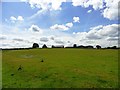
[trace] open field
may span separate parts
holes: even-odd
[[[113,88],[118,87],[118,50],[106,50],[86,49],[32,49],[30,50],[4,50],[2,54],[3,54],[2,65],[2,72],[3,88],[15,88],[13,87],[22,88],[94,88],[92,87],[97,88],[95,87],[102,88]],[[21,64],[23,70],[18,70]],[[43,62],[40,61],[43,60]]]

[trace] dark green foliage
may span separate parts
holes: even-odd
[[[100,45],[96,45],[97,50],[98,49],[101,49],[101,46]]]
[[[47,48],[46,44],[45,44],[41,47],[43,48]]]
[[[32,47],[35,48],[39,48],[39,45],[36,43],[34,43]]]

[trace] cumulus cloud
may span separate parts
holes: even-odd
[[[61,10],[61,6],[63,2],[66,2],[66,0],[51,0],[52,5],[51,5],[53,10]]]
[[[13,16],[11,16],[10,19],[12,21],[16,21],[17,19]]]
[[[11,16],[10,19],[12,23],[14,23],[20,21],[24,21],[24,18],[22,16],[18,16],[17,18],[13,16]]]
[[[72,5],[75,6],[84,6],[84,3],[88,2],[86,1],[88,0],[72,0]],[[86,7],[88,7],[87,5]]]
[[[92,26],[88,32],[73,32],[74,40],[71,42],[76,43],[79,45],[81,44],[82,45],[92,45],[94,46],[98,44],[102,46],[103,47],[114,46],[114,45],[118,46],[118,29],[120,26],[119,24],[113,24],[109,25],[101,25],[93,27]]]
[[[119,5],[118,7],[119,0],[105,0],[106,6],[105,5],[106,8],[102,11],[102,15],[106,18],[111,19],[109,20],[114,20],[118,19],[118,18],[120,14],[120,12],[117,11],[120,9]]]
[[[73,23],[72,22],[70,23],[66,23],[66,26],[70,28],[73,27]]]
[[[64,25],[60,25],[56,24],[52,26],[51,25],[50,29],[55,30],[68,30],[69,28]]]
[[[88,8],[90,6],[95,10],[100,10],[100,11],[104,18],[106,18],[110,20],[114,20],[118,19],[118,18],[120,14],[118,14],[119,13],[118,11],[120,8],[118,5],[119,1],[120,0],[71,0],[72,4],[72,5],[76,7],[76,6],[80,6],[84,8]],[[32,8],[37,8],[40,10],[33,16],[35,16],[42,13],[47,10],[62,10],[62,6],[61,8],[63,2],[68,2],[68,0],[27,0],[31,7]],[[90,13],[92,11],[90,10],[86,13]]]
[[[87,8],[87,7],[92,6],[94,10],[101,9],[103,8],[103,0],[72,0],[72,5],[75,6],[79,6]]]
[[[38,27],[38,26],[33,24],[29,29],[31,31],[36,32],[43,33],[42,29]]]
[[[96,10],[100,10],[102,15],[104,16],[102,17],[109,19],[110,20],[114,20],[118,19],[118,18],[120,14],[117,13],[120,13],[120,12],[117,11],[120,9],[119,5],[118,7],[119,0],[72,0],[72,5],[75,6],[80,6],[85,8],[89,8],[87,7],[92,6],[93,9]],[[92,11],[88,11],[88,13],[90,12]]]
[[[3,33],[3,35],[7,38],[3,40],[2,39],[2,43],[6,45],[7,46],[4,46],[0,45],[0,49],[2,47],[6,48],[11,47],[11,48],[24,47],[32,47],[32,45],[34,42],[38,43],[42,43],[40,47],[45,43],[45,44],[50,46],[51,45],[56,45],[73,46],[74,42],[75,43],[78,45],[93,45],[93,46],[97,44],[101,45],[103,47],[111,46],[116,45],[117,47],[118,43],[118,40],[117,42],[118,36],[118,28],[120,28],[120,25],[118,24],[113,24],[109,25],[100,25],[93,27],[92,27],[87,31],[89,32],[74,32],[73,34],[59,31],[55,30],[57,31],[44,30],[47,32],[43,33],[45,32],[38,34],[42,30],[36,25],[31,25],[31,27],[27,30],[20,30],[20,28],[19,27],[18,32],[14,32],[14,29],[16,30],[16,28],[5,28],[4,26],[4,24],[2,29],[0,29],[1,30],[9,32],[10,33]],[[37,28],[35,31],[33,27]],[[36,30],[37,30],[37,33],[34,33]],[[21,37],[22,34],[22,39]],[[8,27],[7,25],[6,27]]]
[[[80,18],[78,17],[73,17],[73,22],[80,22]]]
[[[72,5],[75,6],[79,6],[87,8],[87,7],[92,6],[95,10],[103,8],[103,0],[72,0]]]
[[[94,10],[101,9],[103,8],[103,3],[104,5],[103,0],[90,0],[87,2],[90,6],[91,4]]]
[[[41,40],[40,41],[44,42],[48,42],[49,41],[47,37],[43,37],[39,39]]]
[[[120,27],[119,24],[111,24],[113,25],[108,25],[104,26],[100,29],[98,29],[98,33],[103,36],[115,37],[118,36],[118,27]]]
[[[56,0],[58,1],[52,0],[28,0],[29,5],[30,3],[31,8],[39,8],[41,10],[48,10],[46,9],[53,10],[61,10],[61,6],[63,2],[66,2],[66,0]]]
[[[90,39],[100,39],[106,37],[118,37],[118,26],[120,25],[114,24],[110,25],[103,26],[101,25],[94,27],[90,28],[90,30],[87,34],[86,37]]]
[[[19,21],[23,21],[24,20],[22,16],[18,16],[17,20]]]
[[[61,25],[56,24],[50,27],[50,29],[55,30],[69,30],[72,26],[73,28],[73,23],[72,22],[70,23],[66,23],[65,25],[61,24]]]
[[[32,19],[39,16],[44,14],[48,12],[49,11],[58,11],[62,10],[62,4],[65,2],[67,2],[67,0],[25,0],[25,2],[27,2],[33,10],[35,8],[40,9],[36,12],[38,13],[33,14],[30,18],[29,16],[29,19]]]
[[[101,39],[102,37],[94,30],[92,30],[88,32],[86,36],[88,39],[92,39],[96,40],[97,39]]]
[[[95,10],[100,10],[100,11],[104,18],[106,18],[110,20],[114,20],[118,19],[118,18],[120,14],[117,13],[120,13],[118,10],[120,7],[118,7],[119,0],[71,0],[72,4],[72,5],[76,7],[76,6],[80,6],[84,8],[88,8],[90,6]],[[32,8],[37,8],[41,9],[33,16],[35,16],[39,14],[44,13],[44,11],[51,10],[62,10],[62,7],[61,6],[63,2],[67,2],[67,0],[55,0],[57,1],[53,0],[28,0],[28,2]],[[87,13],[89,13],[92,11],[90,10],[89,9]]]

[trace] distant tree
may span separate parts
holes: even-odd
[[[32,47],[33,48],[39,48],[39,45],[36,43],[34,43]]]
[[[56,46],[52,45],[52,49],[53,48]]]
[[[81,45],[79,46],[77,47],[79,48],[85,48],[85,46]]]
[[[111,47],[106,47],[107,49],[111,49]]]
[[[99,49],[102,47],[100,45],[96,45],[96,48]]]
[[[77,48],[77,44],[75,44],[74,43],[73,48]]]
[[[45,44],[41,47],[43,48],[47,48],[46,44]]]
[[[92,46],[87,46],[85,47],[90,49],[91,48],[95,48]]]
[[[56,46],[52,45],[52,48],[64,48],[64,45],[62,45]]]
[[[114,47],[107,47],[107,49],[117,49],[117,46],[112,46]]]
[[[112,46],[114,47],[110,47],[113,49],[117,49],[117,46]]]

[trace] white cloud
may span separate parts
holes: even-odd
[[[101,25],[90,28],[91,29],[87,32],[80,32],[74,33],[76,32],[73,33],[74,37],[76,40],[77,44],[80,43],[78,44],[87,45],[93,45],[94,46],[98,44],[102,46],[102,47],[113,46],[115,45],[118,46],[118,27],[120,27],[120,25],[116,24],[110,24],[112,25],[107,25],[105,26]],[[79,38],[79,42],[78,40]]]
[[[117,37],[108,37],[107,40],[110,41],[118,41],[120,39]]]
[[[52,2],[52,9],[55,10],[61,10],[62,9],[61,6],[63,2],[66,2],[66,0],[51,0]]]
[[[99,39],[109,37],[118,37],[118,25],[116,24],[111,24],[113,25],[108,25],[104,26],[100,25],[89,29],[92,29],[87,33],[87,37],[91,39],[93,39],[91,38],[92,36],[94,40],[95,39]]]
[[[120,13],[120,12],[117,11],[120,9],[120,7],[118,7],[119,0],[72,0],[72,5],[75,6],[80,6],[85,8],[89,8],[87,7],[92,6],[93,9],[96,10],[100,10],[102,15],[103,15],[103,17],[108,19],[111,20],[117,20],[119,16],[117,15],[120,15],[120,14],[117,13]],[[89,10],[88,13],[90,12]]]
[[[46,9],[53,10],[61,10],[61,6],[63,2],[66,2],[66,0],[56,0],[58,1],[52,0],[28,0],[28,2],[32,8],[38,8],[42,10],[48,10]]]
[[[120,13],[118,10],[120,7],[118,7],[118,4],[119,0],[71,0],[72,4],[72,5],[76,7],[76,6],[80,6],[84,8],[88,8],[90,6],[95,10],[99,10],[101,14],[102,14],[104,18],[106,18],[110,20],[117,20],[120,14],[117,13]],[[63,2],[67,2],[66,3],[69,1],[65,0],[55,0],[57,1],[53,0],[28,0],[28,2],[32,8],[39,8],[39,11],[34,15],[32,16],[36,16],[43,13],[48,10],[48,11],[57,10],[62,10],[62,6],[61,8]],[[87,13],[89,13],[92,11],[90,10],[89,9]]]
[[[61,25],[56,24],[50,27],[50,29],[55,30],[69,30],[72,26],[73,28],[73,23],[71,21],[70,23],[66,23],[64,26],[63,24]]]
[[[103,0],[72,0],[72,5],[75,6],[81,6],[86,8],[90,6],[94,7],[92,8],[96,10],[98,9],[102,9],[103,7]]]
[[[91,13],[92,11],[93,10],[88,10],[87,13]]]
[[[51,25],[50,29],[55,30],[68,30],[69,28],[64,25],[60,25],[56,24],[52,26]]]
[[[84,6],[84,3],[87,1],[85,0],[72,0],[72,5],[75,6]]]
[[[120,7],[118,7],[119,0],[105,0],[106,6],[106,8],[102,11],[102,15],[106,18],[107,18],[111,20],[117,20],[120,14],[120,12],[117,11],[120,9]]]
[[[31,25],[30,29],[22,30],[20,28],[14,27],[9,27],[4,25],[2,26],[3,28],[0,26],[0,30],[3,30],[3,34],[1,35],[0,36],[0,41],[2,41],[2,44],[0,44],[0,49],[1,47],[4,48],[27,47],[32,47],[33,42],[34,43],[38,43],[40,46],[41,48],[44,43],[49,46],[54,45],[58,45],[71,46],[75,43],[78,45],[90,45],[94,46],[98,44],[102,46],[103,47],[118,45],[118,40],[117,42],[118,36],[118,27],[120,27],[118,24],[113,24],[109,25],[101,25],[93,27],[90,28],[88,32],[74,32],[74,34],[66,33],[67,32],[62,32],[58,30],[52,30],[52,31],[48,29],[49,30],[45,30],[39,29],[41,28],[36,25]],[[39,32],[42,30],[42,33]],[[38,31],[37,32],[37,33],[34,32]],[[32,28],[34,27],[35,29]],[[2,37],[4,36],[5,38]],[[16,30],[17,29],[19,30]],[[44,31],[46,32],[43,32]],[[6,32],[8,33],[5,33]]]
[[[103,0],[89,0],[88,2],[90,6],[91,4],[94,10],[101,9],[103,8]]]
[[[70,34],[71,35],[66,35],[59,33],[59,36],[56,37],[57,39],[54,38],[54,41],[58,41],[57,45],[58,44],[59,44],[67,46],[71,46],[75,43],[78,45],[92,45],[94,46],[98,44],[102,46],[103,47],[111,46],[116,45],[116,46],[118,45],[117,40],[118,36],[117,38],[117,34],[114,33],[116,32],[118,24],[117,26],[117,24],[113,24],[111,25],[107,25],[105,26],[101,25],[90,28],[90,31],[86,32],[77,32],[72,35]],[[105,37],[103,34],[102,35],[100,31],[104,31],[102,32],[107,33]],[[52,43],[52,45],[55,45],[55,43]],[[116,29],[115,31],[115,26],[116,28]],[[70,43],[67,42],[70,41]],[[108,31],[105,30],[107,29]]]
[[[90,27],[90,31],[87,33],[86,37],[87,37],[89,41],[93,41],[95,44],[99,44],[103,46],[103,47],[106,46],[106,47],[109,46],[114,46],[114,45],[118,46],[118,39],[117,41],[118,37],[118,29],[119,25],[117,24],[110,24],[112,25],[108,25],[104,26],[102,25],[91,28]],[[92,31],[92,35],[91,33]]]
[[[73,17],[73,22],[80,22],[80,18],[78,17]]]
[[[68,30],[73,27],[73,23],[74,21],[74,23],[79,22],[80,22],[80,18],[78,17],[73,17],[73,21],[73,22],[65,23],[67,24],[56,24],[50,27],[50,29],[55,30]]]
[[[89,39],[95,39],[93,40],[101,39],[103,37],[101,36],[97,33],[97,30],[91,30],[87,33],[86,37]]]
[[[65,42],[61,40],[55,40],[55,43],[60,44],[64,44]]]
[[[22,16],[18,16],[17,20],[19,21],[23,21],[24,20]]]
[[[33,24],[28,30],[35,32],[38,32],[42,34],[43,32],[43,30],[36,25]]]
[[[44,14],[49,11],[58,11],[62,10],[62,3],[67,1],[65,0],[27,0],[26,3],[27,1],[32,9],[36,8],[40,9],[36,12],[38,13],[36,13],[29,18],[32,19],[36,17]]]
[[[43,37],[39,39],[41,40],[40,41],[44,42],[48,42],[49,41],[47,37]]]
[[[17,19],[13,16],[11,16],[10,19],[12,23],[16,23],[15,22]]]
[[[118,25],[116,24],[111,24],[113,25],[108,25],[103,27],[103,28],[98,31],[99,34],[103,36],[115,37],[118,36]]]
[[[18,16],[17,18],[13,16],[12,17],[11,15],[10,20],[12,23],[23,21],[24,21],[24,18],[22,16]],[[7,20],[7,19],[6,18],[6,20]]]
[[[70,23],[66,23],[66,26],[70,28],[73,27],[73,23],[72,22]]]
[[[13,16],[12,17],[11,15],[10,20],[14,21],[18,20]]]

